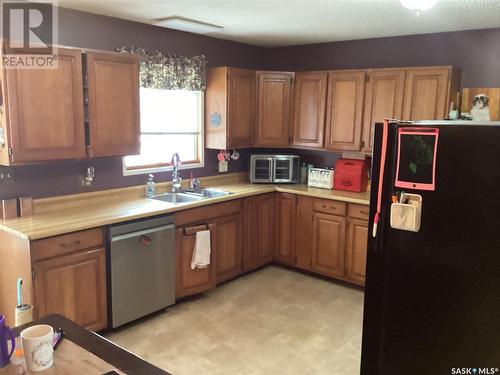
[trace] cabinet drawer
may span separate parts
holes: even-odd
[[[94,229],[81,231],[36,241],[32,242],[32,252],[33,260],[36,261],[44,259],[69,253],[74,251],[102,246],[103,242],[103,232],[102,228],[98,228]]]
[[[365,220],[369,220],[369,206],[356,204],[349,204],[348,209],[348,216],[354,218]]]
[[[346,215],[346,203],[337,201],[322,199],[314,199],[313,204],[313,210],[316,212],[321,212],[330,214],[341,215]]]

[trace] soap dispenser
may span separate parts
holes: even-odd
[[[154,175],[150,173],[146,184],[146,197],[149,198],[153,197],[155,194],[155,188]]]

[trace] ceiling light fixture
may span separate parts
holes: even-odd
[[[216,25],[200,21],[179,16],[173,16],[169,17],[159,18],[152,20],[152,24],[172,29],[194,33],[201,34],[205,34],[223,30],[224,28],[221,26]]]
[[[417,12],[421,11],[425,11],[433,7],[437,2],[437,0],[400,0],[401,4],[405,7],[411,10],[417,11]]]

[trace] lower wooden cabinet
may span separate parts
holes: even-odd
[[[215,257],[213,249],[215,248],[214,244],[215,224],[196,224],[198,225],[186,226],[177,228],[176,233],[176,260],[177,264],[176,271],[176,298],[181,298],[186,296],[203,292],[211,289],[215,287]],[[191,269],[191,263],[195,246],[196,236],[196,232],[210,229],[211,239],[211,258],[210,265],[206,268],[199,268]]]
[[[241,213],[231,214],[214,220],[215,228],[215,241],[216,273],[216,284],[221,283],[237,276],[241,273],[242,261],[242,236]]]
[[[343,278],[345,273],[345,251],[346,217],[317,212],[313,212],[312,265],[312,270],[330,276]]]
[[[261,266],[272,262],[274,258],[275,236],[275,232],[274,219],[275,215],[274,211],[274,194],[270,193],[253,197],[246,198],[243,203],[244,211],[244,223],[243,235],[244,239],[243,250],[243,271],[251,271]]]
[[[295,239],[297,203],[297,198],[295,194],[282,193],[278,193],[276,197],[276,229],[277,241],[275,254],[275,258],[277,262],[290,265],[295,265]]]
[[[368,225],[368,222],[364,220],[350,218],[348,219],[347,228],[346,265],[346,278],[350,281],[359,285],[365,285],[367,251]]]
[[[311,251],[313,232],[313,198],[306,196],[298,196],[296,223],[296,228],[298,228],[295,235],[295,245],[296,261],[294,266],[303,270],[312,271],[312,251]]]
[[[100,330],[107,327],[106,289],[105,266],[105,251],[103,247],[89,250],[79,251],[34,262],[34,286],[36,297],[36,316],[40,318],[55,313],[60,314],[91,330]]]

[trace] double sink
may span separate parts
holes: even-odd
[[[178,192],[169,192],[153,196],[151,199],[159,200],[165,202],[177,205],[199,201],[211,198],[215,198],[232,194],[232,193],[224,190],[213,188],[206,188],[198,190],[181,190]]]

